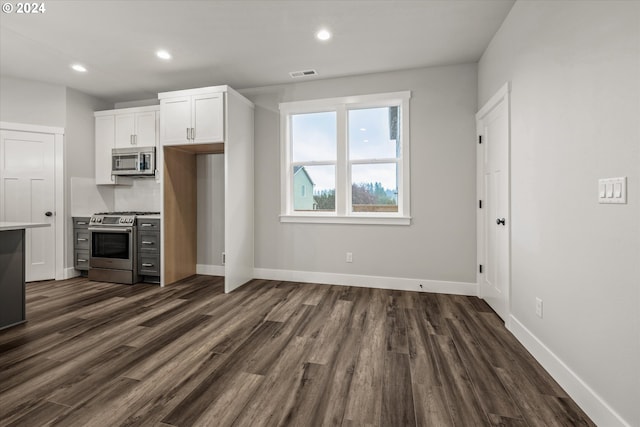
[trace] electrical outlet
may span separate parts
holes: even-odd
[[[352,252],[347,252],[346,255],[346,262],[348,263],[352,263],[353,261],[353,256]]]
[[[539,298],[536,297],[536,315],[541,318],[543,317],[543,301]]]

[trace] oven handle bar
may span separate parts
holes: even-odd
[[[90,231],[97,232],[118,233],[126,232],[130,233],[132,232],[132,228],[128,227],[118,228],[111,228],[95,227],[91,227],[87,229]]]

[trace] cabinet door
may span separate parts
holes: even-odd
[[[96,184],[115,184],[115,180],[111,173],[112,169],[111,158],[112,160],[112,148],[114,148],[115,134],[115,117],[111,115],[109,116],[100,116],[95,118],[95,176]]]
[[[196,144],[224,142],[224,93],[212,93],[214,94],[198,95],[193,96],[193,108],[194,138],[191,142]]]
[[[115,148],[123,148],[132,147],[134,143],[133,135],[135,134],[135,116],[132,112],[131,114],[119,114],[115,115]]]
[[[141,147],[156,146],[157,141],[156,132],[156,114],[155,110],[150,112],[138,113],[135,115],[136,123],[134,144]]]
[[[190,143],[188,137],[188,130],[192,127],[191,122],[191,97],[177,97],[175,98],[165,99],[161,100],[161,108],[160,113],[161,117],[160,136],[161,145],[182,145]]]

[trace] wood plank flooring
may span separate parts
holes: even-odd
[[[258,280],[253,281],[231,294],[224,294],[222,277],[195,276],[167,288],[144,284],[128,286],[77,279],[55,282],[42,282],[27,284],[27,324],[0,331],[0,426],[274,426],[593,426],[591,421],[503,326],[498,318],[482,300],[472,297]]]

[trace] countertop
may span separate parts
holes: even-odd
[[[17,222],[8,222],[0,221],[0,231],[5,231],[25,229],[30,228],[48,227],[51,225],[48,223],[39,223]]]

